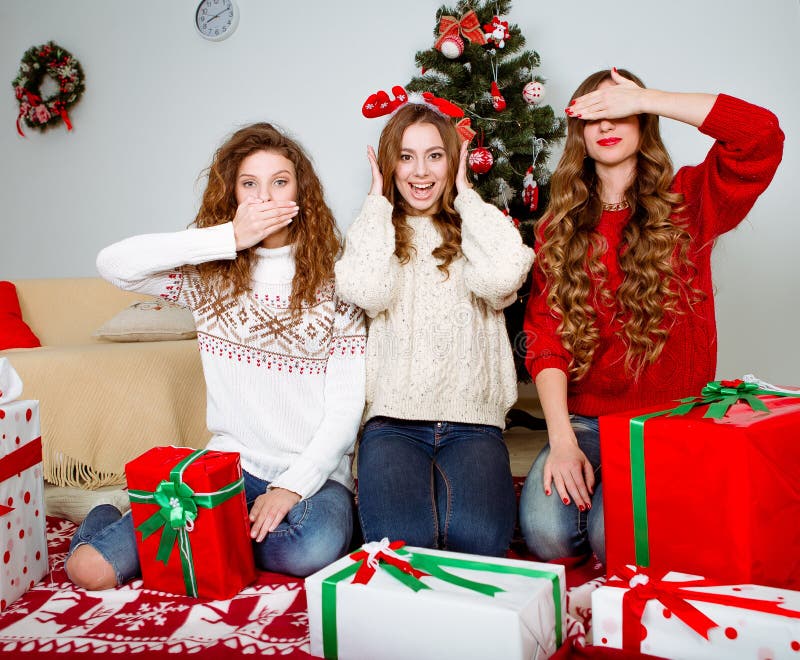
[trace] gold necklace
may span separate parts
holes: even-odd
[[[629,208],[629,204],[627,200],[623,200],[616,203],[608,203],[602,202],[602,211],[620,211]]]

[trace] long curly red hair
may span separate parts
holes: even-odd
[[[194,224],[198,228],[209,227],[230,222],[234,217],[238,206],[235,195],[235,184],[241,162],[256,150],[276,153],[291,161],[296,170],[299,212],[289,227],[289,241],[293,246],[296,269],[292,284],[291,310],[298,311],[303,303],[314,304],[318,288],[334,275],[334,263],[341,249],[341,239],[333,214],[324,199],[323,187],[308,156],[297,142],[269,123],[262,122],[247,126],[235,132],[215,153],[211,164],[205,172],[208,180]],[[239,252],[234,260],[222,260],[199,264],[198,269],[202,279],[221,294],[237,295],[249,289],[252,268],[256,258],[257,245]]]
[[[606,241],[596,230],[602,211],[598,180],[593,159],[587,156],[583,136],[584,120],[568,118],[565,148],[551,181],[550,201],[537,229],[537,241],[541,241],[536,264],[546,275],[548,304],[560,318],[559,331],[562,343],[572,356],[570,376],[578,381],[589,371],[599,340],[594,302],[617,308],[615,314],[623,320],[622,337],[626,344],[625,368],[635,376],[659,357],[669,333],[669,317],[686,311],[681,302],[696,303],[703,295],[690,284],[696,271],[688,256],[690,236],[680,221],[682,196],[670,191],[674,172],[672,162],[660,136],[658,115],[639,114],[641,136],[634,179],[624,195],[632,214],[623,232],[619,261],[624,280],[614,296],[602,286],[607,273],[600,260],[608,249]],[[602,82],[611,78],[611,71],[603,70],[592,74],[581,83],[571,98],[576,98],[595,90]],[[628,71],[620,70],[620,74],[644,87],[640,79]]]
[[[461,142],[453,121],[423,104],[410,102],[398,109],[388,122],[381,133],[377,156],[377,161],[383,176],[383,194],[393,207],[392,219],[395,230],[395,252],[401,263],[407,263],[413,249],[412,237],[413,231],[405,220],[409,210],[394,181],[394,177],[402,150],[402,140],[405,130],[413,124],[424,123],[432,124],[438,131],[442,139],[448,165],[448,175],[439,211],[431,218],[443,241],[431,254],[442,262],[436,267],[447,275],[449,264],[461,254],[461,220],[453,205],[456,196],[455,179],[458,168]]]

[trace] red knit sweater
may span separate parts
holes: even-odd
[[[600,339],[590,370],[583,379],[568,385],[568,408],[571,413],[593,416],[669,402],[677,398],[699,394],[703,386],[715,376],[717,354],[717,336],[711,274],[711,251],[716,238],[739,224],[771,181],[782,156],[784,136],[774,115],[765,109],[721,94],[699,130],[716,140],[702,164],[680,168],[670,188],[684,196],[685,211],[682,215],[692,239],[688,257],[697,269],[692,285],[706,296],[688,312],[666,319],[672,325],[660,359],[646,367],[637,381],[624,368],[625,346],[619,335],[622,325],[620,320],[613,321],[613,309],[596,308]],[[554,367],[567,372],[570,356],[561,344],[557,329],[560,318],[547,306],[544,274],[536,261],[534,265],[533,285],[526,312],[524,327],[528,341],[526,365],[534,380],[541,370]],[[607,271],[606,286],[615,292],[624,278],[618,260],[622,231],[630,216],[627,210],[602,213],[597,229],[605,238],[609,247],[603,258]]]

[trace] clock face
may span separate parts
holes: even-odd
[[[226,38],[233,33],[238,23],[239,13],[234,0],[202,0],[197,7],[195,22],[196,27],[201,36],[212,41],[218,41]]]

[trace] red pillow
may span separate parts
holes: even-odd
[[[0,350],[12,348],[28,348],[42,346],[39,340],[24,321],[22,317],[15,285],[8,281],[0,281]]]

